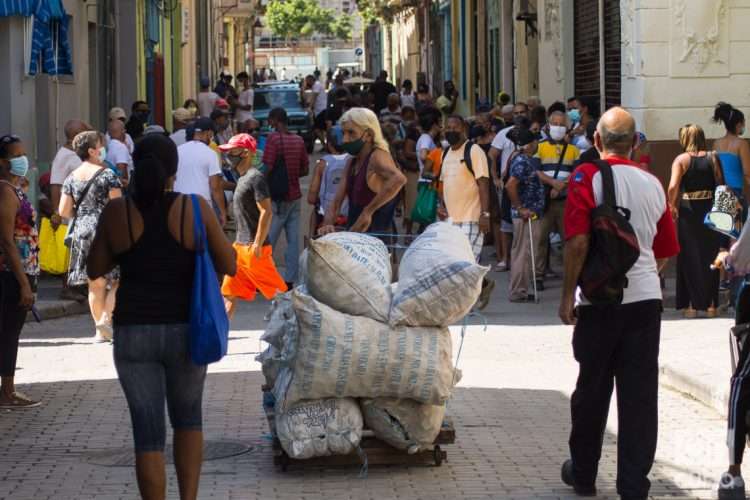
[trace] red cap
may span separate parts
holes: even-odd
[[[234,136],[225,144],[218,146],[221,151],[228,151],[239,148],[249,150],[253,152],[257,151],[257,144],[255,138],[248,134],[242,133]]]
[[[228,103],[225,99],[221,98],[220,98],[215,101],[215,108],[229,108],[229,104]]]

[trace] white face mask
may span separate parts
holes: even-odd
[[[560,126],[550,125],[549,129],[550,137],[553,141],[559,141],[563,140],[567,132],[567,128],[564,126]]]

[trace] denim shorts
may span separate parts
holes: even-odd
[[[172,427],[176,430],[202,430],[202,398],[207,366],[195,365],[190,358],[188,348],[188,338],[189,326],[185,324],[162,324],[158,325],[114,326],[114,360],[119,379],[127,400],[131,416],[136,453],[164,450],[166,438],[165,413],[165,399]]]

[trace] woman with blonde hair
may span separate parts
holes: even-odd
[[[683,309],[685,318],[696,318],[698,311],[705,311],[708,317],[715,317],[718,302],[719,272],[710,268],[722,244],[723,237],[705,226],[704,221],[705,216],[711,209],[716,186],[725,183],[719,159],[715,153],[707,151],[705,135],[701,127],[692,123],[680,128],[679,135],[680,144],[685,152],[679,155],[673,162],[671,178],[668,190],[668,199],[673,217],[677,220],[679,240],[681,251],[677,259],[677,285],[676,306],[678,310]]]
[[[396,165],[390,152],[390,147],[384,137],[377,117],[371,110],[364,108],[352,108],[340,118],[343,135],[342,149],[353,157],[349,162],[344,172],[345,182],[340,183],[335,199],[326,212],[323,224],[319,232],[326,234],[334,231],[334,221],[344,200],[348,200],[348,230],[355,232],[387,233],[392,231],[394,214],[399,192],[406,183],[406,179]]]

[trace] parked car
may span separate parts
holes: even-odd
[[[290,133],[295,133],[301,136],[305,142],[308,153],[312,153],[315,141],[313,133],[313,118],[310,113],[303,105],[300,99],[300,90],[298,85],[285,82],[280,82],[276,84],[264,84],[257,87],[254,93],[254,108],[253,113],[255,118],[260,124],[262,136],[266,136],[270,131],[268,123],[268,115],[273,108],[280,107],[286,110],[289,121],[288,128]]]

